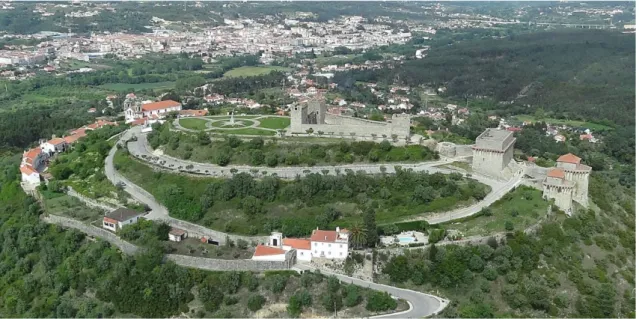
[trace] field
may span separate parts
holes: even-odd
[[[243,128],[245,129],[229,130],[215,130],[214,133],[221,134],[243,135],[252,135],[269,136],[273,136],[277,133],[273,131],[264,130],[257,128]]]
[[[137,84],[121,83],[112,83],[100,85],[99,87],[114,91],[128,91],[131,89],[135,90],[150,89],[160,89],[173,88],[176,82],[173,81],[164,81],[166,82],[144,83]]]
[[[238,118],[234,119],[235,123],[240,124],[241,122],[242,126],[237,126],[225,125],[230,119],[231,118],[222,120],[215,119],[213,119],[218,121],[211,123],[211,126],[215,127],[224,128],[232,128],[249,127],[254,124],[254,122],[247,120],[242,120]]]
[[[104,214],[98,209],[88,207],[75,198],[62,193],[56,193],[46,190],[41,192],[42,196],[44,199],[44,209],[47,213],[57,215],[68,217],[87,222],[88,221],[94,221]]]
[[[257,67],[253,66],[245,66],[230,70],[223,74],[225,78],[233,77],[246,77],[262,75],[270,73],[272,71],[278,71],[285,72],[290,71],[290,68],[281,67],[277,66],[267,66],[269,67],[261,66]]]
[[[566,120],[549,118],[545,118],[541,120],[549,124],[558,125],[565,125],[570,126],[576,128],[580,127],[587,128],[593,131],[602,131],[611,130],[612,128],[606,125],[588,122],[572,120]],[[523,121],[538,122],[533,116],[527,115],[518,115],[514,117],[519,121]]]
[[[203,119],[193,118],[181,118],[183,119],[179,119],[179,124],[183,127],[189,129],[198,130],[202,130],[206,129],[206,125],[207,121]]]
[[[546,213],[550,202],[543,200],[541,191],[529,187],[521,186],[490,206],[490,216],[480,215],[480,214],[445,224],[444,228],[449,229],[453,229],[461,231],[465,237],[476,235],[489,235],[493,233],[506,231],[505,226],[505,222],[511,222],[514,226],[513,231],[523,230],[541,219]]]
[[[260,124],[259,127],[261,127],[273,129],[283,129],[289,126],[290,124],[290,118],[271,117],[259,119]]]

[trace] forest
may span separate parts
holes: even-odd
[[[387,83],[389,79],[398,79],[400,83],[412,86],[427,85],[434,87],[447,87],[444,96],[461,100],[489,98],[495,102],[489,105],[494,109],[505,109],[532,114],[537,107],[542,107],[554,117],[600,121],[605,120],[622,125],[634,125],[635,110],[634,103],[635,40],[633,36],[614,32],[589,30],[581,31],[572,30],[515,34],[496,39],[470,40],[432,48],[428,53],[428,59],[410,60],[392,69],[338,72],[332,80],[347,91],[355,81]],[[496,106],[501,101],[514,103]]]

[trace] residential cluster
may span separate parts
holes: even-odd
[[[255,260],[284,261],[286,257],[286,252],[295,249],[296,255],[296,259],[300,261],[310,261],[314,258],[339,259],[347,259],[349,250],[349,238],[350,232],[346,229],[340,229],[338,226],[334,231],[330,230],[314,230],[309,238],[282,238],[282,233],[278,232],[273,232],[269,238],[268,242],[257,246],[252,259]]]
[[[97,120],[96,122],[71,131],[65,137],[58,137],[54,136],[48,140],[41,140],[39,146],[28,150],[24,152],[21,163],[20,168],[22,184],[25,189],[33,189],[39,185],[45,179],[50,179],[50,175],[47,170],[50,159],[72,147],[75,142],[87,135],[87,131],[95,130],[103,127],[107,125],[117,126],[117,123],[103,120]]]

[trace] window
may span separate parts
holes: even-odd
[[[315,250],[314,253],[317,254],[317,250]]]
[[[329,249],[331,246],[331,244],[328,244]]]
[[[328,251],[328,255],[331,255],[331,251]]]
[[[300,255],[303,256],[304,254],[304,252],[300,252]]]
[[[340,251],[339,256],[342,256],[342,252],[341,253]]]
[[[340,249],[344,247],[343,246],[341,243],[339,246]],[[341,256],[341,253],[340,254]]]
[[[319,243],[314,243],[317,248],[318,244]]]

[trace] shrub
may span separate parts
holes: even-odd
[[[252,311],[255,312],[261,309],[265,302],[266,301],[264,297],[258,294],[256,294],[250,296],[247,301],[247,308]]]
[[[388,293],[384,292],[373,291],[368,294],[367,299],[366,309],[370,311],[378,312],[383,311],[392,310],[397,307],[397,303]]]
[[[504,226],[506,231],[513,231],[514,229],[514,224],[510,221],[506,221]]]

